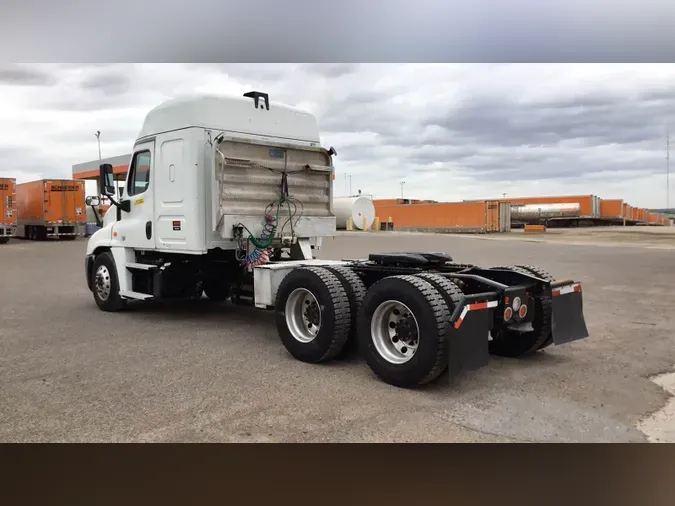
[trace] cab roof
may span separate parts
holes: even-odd
[[[167,101],[152,109],[146,116],[138,139],[163,133],[193,127],[199,127],[221,132],[241,133],[301,141],[319,144],[320,140],[318,125],[315,116],[290,105],[270,102],[266,94],[258,92],[249,92],[243,96],[209,95],[204,94],[178,97]]]

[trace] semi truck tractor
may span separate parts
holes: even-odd
[[[335,236],[336,220],[333,210],[334,148],[323,148],[315,116],[291,106],[271,102],[267,94],[253,90],[240,97],[195,96],[172,99],[148,112],[132,150],[123,198],[115,196],[111,164],[100,165],[100,190],[113,204],[105,215],[102,228],[89,237],[84,264],[86,282],[99,309],[118,312],[131,302],[173,298],[210,298],[274,311],[280,343],[298,360],[311,363],[326,362],[348,353],[360,353],[376,376],[393,386],[412,388],[435,380],[447,370],[449,377],[486,365],[490,354],[517,357],[587,337],[580,282],[556,279],[537,267],[524,265],[483,267],[455,261],[448,253],[430,252],[372,253],[365,259],[325,260],[316,257],[325,237]]]
[[[17,224],[16,193],[16,180],[13,178],[0,178],[0,244],[5,244],[9,242],[10,238],[16,236]]]

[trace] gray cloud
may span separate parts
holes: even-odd
[[[522,105],[508,98],[485,97],[475,94],[441,114],[424,120],[423,125],[441,127],[435,136],[450,139],[472,139],[474,143],[481,145],[495,145],[507,147],[520,146],[553,146],[565,140],[580,140],[586,147],[610,144],[626,145],[649,142],[653,147],[664,135],[666,122],[675,116],[675,89],[669,93],[661,92],[657,95],[645,94],[637,97],[625,96],[608,97],[595,94],[526,105]]]
[[[408,195],[439,200],[454,198],[481,198],[486,195],[540,193],[553,194],[586,192],[628,199],[635,205],[653,198],[655,178],[664,176],[665,123],[675,115],[675,72],[669,66],[643,67],[478,65],[244,64],[199,63],[162,65],[126,64],[49,64],[20,66],[29,75],[52,76],[51,85],[37,89],[18,84],[5,87],[9,94],[0,97],[0,154],[3,160],[2,175],[48,173],[56,177],[69,176],[71,165],[96,158],[95,130],[101,130],[103,156],[128,153],[147,111],[165,99],[186,92],[201,91],[239,94],[251,87],[270,92],[272,99],[306,107],[317,115],[325,144],[337,147],[336,193],[344,191],[344,174],[351,174],[353,187],[382,197],[399,195],[398,181],[405,178]],[[28,132],[40,132],[40,149]]]
[[[33,68],[16,64],[2,64],[0,67],[0,85],[31,86],[46,86],[54,84],[57,80],[55,76],[43,71]]]
[[[91,75],[81,81],[80,86],[86,91],[88,90],[101,93],[108,96],[115,96],[122,95],[129,91],[131,87],[131,80],[127,74],[113,71],[108,71]]]
[[[318,64],[317,64],[304,64],[301,69],[310,74],[314,74],[329,78],[336,78],[356,73],[359,68],[359,64],[349,63]]]

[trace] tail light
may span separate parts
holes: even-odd
[[[507,321],[511,319],[513,315],[513,311],[511,307],[506,307],[504,311],[504,320]]]
[[[527,314],[528,310],[528,309],[527,305],[521,305],[520,310],[519,308],[518,314],[521,319],[524,319]]]

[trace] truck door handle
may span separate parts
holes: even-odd
[[[149,221],[145,223],[147,224],[146,225],[145,229],[146,233],[146,237],[149,241],[151,239],[152,235],[152,223],[153,222]]]

